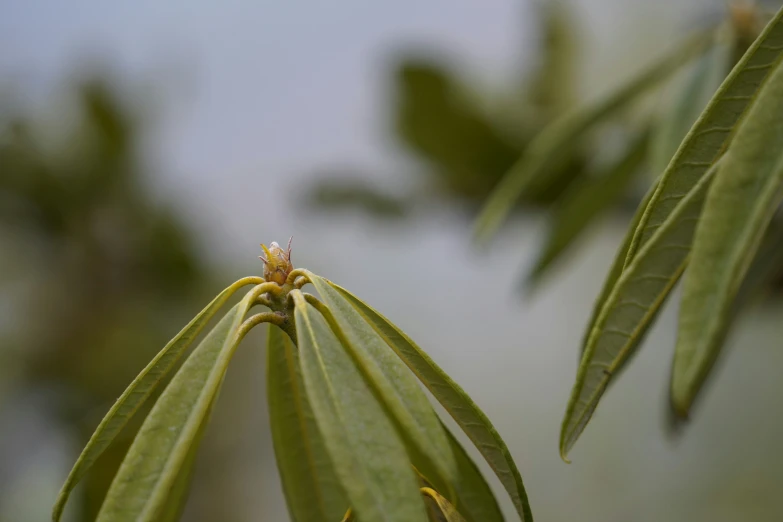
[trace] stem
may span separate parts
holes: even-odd
[[[276,283],[272,282],[264,282],[254,288],[251,292],[253,292],[253,297],[250,301],[257,301],[262,294],[269,293],[276,297],[281,295],[283,292],[283,288]]]
[[[268,308],[271,308],[272,303],[269,299],[269,298],[262,294],[255,300],[254,304],[259,304]]]
[[[285,322],[285,318],[280,314],[273,312],[261,312],[250,317],[243,322],[237,332],[237,336],[240,341],[252,328],[262,323],[272,323],[279,327],[283,326]]]
[[[294,284],[296,287],[296,280],[301,277],[305,278],[306,282],[309,282],[309,278],[307,276],[307,269],[295,269],[289,273],[286,280],[286,284]],[[297,286],[297,288],[301,288],[301,286]],[[302,283],[302,285],[306,283]]]
[[[319,312],[323,314],[330,313],[327,307],[315,296],[311,294],[307,293],[303,293],[303,295],[307,303],[308,303],[315,307]]]

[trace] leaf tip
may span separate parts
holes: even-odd
[[[487,225],[482,217],[480,215],[473,228],[471,236],[473,245],[477,247],[486,247],[494,234]]]
[[[564,463],[569,464],[571,464],[571,460],[569,459],[567,454],[569,449],[564,446],[561,446],[560,451],[560,456]]]
[[[672,421],[678,424],[689,421],[690,416],[691,402],[685,397],[680,396],[679,394],[673,391],[670,400],[670,408]]]

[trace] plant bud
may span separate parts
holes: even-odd
[[[266,281],[277,283],[279,285],[283,285],[291,271],[293,270],[293,266],[290,260],[291,256],[291,237],[288,244],[287,250],[283,250],[277,242],[271,242],[268,248],[264,244],[260,244],[266,256],[258,256],[264,263],[264,271],[263,276]]]

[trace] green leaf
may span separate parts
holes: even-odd
[[[582,142],[581,138],[597,124],[610,117],[666,78],[684,64],[703,51],[711,39],[711,32],[698,35],[688,40],[669,55],[599,102],[569,113],[548,126],[535,137],[524,154],[505,176],[492,193],[476,223],[474,233],[477,239],[486,240],[493,236],[515,203],[530,185],[547,176],[571,156],[571,152]]]
[[[435,187],[448,195],[474,200],[486,196],[505,170],[513,163],[520,153],[520,144],[511,141],[497,121],[488,115],[480,100],[476,100],[470,91],[474,90],[460,81],[458,76],[444,67],[441,62],[414,57],[401,60],[395,72],[394,93],[394,122],[396,134],[409,150],[431,167],[428,174],[434,177]]]
[[[450,443],[457,462],[458,472],[458,477],[453,485],[456,493],[456,499],[454,503],[468,522],[503,522],[504,518],[490,487],[476,465],[459,442],[448,429],[444,426],[449,438]]]
[[[194,470],[198,447],[208,424],[214,402],[209,407],[208,411],[201,423],[193,444],[189,450],[183,465],[170,492],[168,494],[160,516],[154,522],[178,522],[184,510],[188,497],[189,490]]]
[[[102,420],[79,457],[61,489],[53,509],[52,517],[55,522],[59,521],[68,498],[72,490],[132,417],[161,381],[171,370],[179,359],[215,314],[238,289],[249,284],[263,282],[258,278],[251,277],[239,280],[224,290],[165,346],[141,372],[127,388]]]
[[[749,270],[744,279],[735,299],[735,314],[746,308],[758,299],[763,299],[775,290],[775,286],[783,273],[783,223],[773,218],[772,222],[768,228]]]
[[[673,101],[663,112],[660,120],[656,126],[652,139],[651,152],[651,166],[656,177],[664,172],[683,139],[705,107],[724,78],[728,69],[730,54],[727,44],[718,43],[707,53],[698,59],[689,74],[684,86],[676,85],[680,89]]]
[[[465,520],[450,502],[436,491],[431,488],[425,487],[420,489],[424,496],[432,501],[436,515],[436,519],[434,520],[445,522],[465,522]]]
[[[211,404],[215,400],[230,360],[241,338],[240,326],[256,295],[251,290],[241,302],[234,306],[204,339],[182,365],[155,404],[139,431],[111,485],[97,518],[97,522],[139,522],[158,521],[164,515],[168,496],[188,462],[188,457],[193,447],[197,445],[200,428],[207,420]]]
[[[345,289],[329,281],[331,286],[343,295],[408,366],[454,419],[482,454],[501,482],[511,498],[521,520],[528,522],[532,520],[532,515],[520,474],[506,445],[487,417],[461,388],[424,352],[400,330],[383,316]]]
[[[567,461],[567,454],[585,427],[610,381],[635,350],[686,266],[695,229],[706,193],[716,169],[712,168],[679,204],[621,274],[594,324],[590,325],[590,335],[577,374],[576,380],[562,425],[560,444],[561,457]]]
[[[397,425],[401,436],[409,450],[413,464],[431,480],[439,490],[446,492],[457,476],[457,465],[446,434],[436,413],[411,371],[395,354],[385,341],[350,303],[324,279],[310,272],[305,273],[320,294],[334,321],[333,328],[382,403],[388,410],[391,418]]]
[[[306,302],[301,292],[296,290],[291,292],[295,305],[295,321],[303,380],[318,426],[340,481],[359,520],[376,521],[423,522],[427,520],[424,504],[418,493],[417,480],[397,432],[352,359],[330,328],[325,318],[311,305]]]
[[[585,179],[572,185],[557,205],[551,218],[551,226],[543,248],[528,278],[528,285],[535,285],[548,270],[587,229],[599,216],[625,194],[626,190],[637,173],[646,156],[649,137],[648,132],[641,132],[628,147],[627,151],[619,161],[609,166],[606,172]]]
[[[780,278],[783,274],[783,225],[774,218],[765,234],[761,244],[732,304],[732,309],[724,333],[728,333],[732,328],[734,323],[744,314],[752,312],[755,301],[759,301],[769,296],[771,292],[778,290]],[[678,415],[674,408],[669,408],[667,412],[667,428],[672,435],[678,435],[681,429],[688,419]]]
[[[657,189],[646,209],[636,230],[628,255],[630,261],[636,253],[652,236],[686,194],[694,187],[709,168],[725,150],[737,123],[756,96],[759,87],[783,55],[783,9],[782,7],[724,81],[683,141],[662,176]]]
[[[586,347],[592,327],[596,322],[598,317],[622,272],[624,267],[628,251],[630,247],[633,237],[633,232],[641,219],[642,215],[654,192],[657,186],[658,180],[656,180],[650,188],[642,200],[629,225],[629,230],[625,237],[616,254],[612,264],[608,272],[599,295],[594,304],[592,313],[581,344],[580,359]]]
[[[556,116],[560,115],[570,108],[578,98],[578,61],[580,46],[573,10],[562,0],[537,3],[536,7],[542,33],[540,39],[540,52],[537,69],[534,71],[526,94],[539,113],[537,120],[547,121]]]
[[[685,278],[671,385],[672,404],[678,416],[687,417],[694,401],[720,351],[724,334],[732,311],[732,304],[742,281],[764,237],[764,233],[783,197],[783,66],[777,66],[761,89],[754,103],[739,128],[709,190],[695,235],[690,271]]]
[[[342,489],[316,423],[313,412],[304,390],[296,346],[280,328],[270,325],[267,346],[268,356],[267,379],[270,422],[276,459],[291,519],[295,522],[310,522],[337,521],[346,512],[348,501]]]

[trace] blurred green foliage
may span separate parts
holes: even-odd
[[[48,390],[53,412],[60,416],[52,421],[73,432],[79,444],[88,439],[104,410],[192,310],[191,301],[202,302],[210,273],[199,259],[195,238],[177,213],[157,201],[146,185],[140,153],[140,129],[132,107],[121,100],[117,89],[97,76],[78,85],[65,111],[45,112],[43,121],[32,111],[17,114],[0,123],[0,247],[5,268],[0,285],[18,319],[3,332],[5,358],[13,358],[21,371],[10,394],[28,389]],[[86,479],[80,512],[83,520],[93,520],[110,482],[139,424],[135,424],[113,445]]]
[[[307,207],[330,211],[352,208],[377,219],[401,219],[414,209],[436,200],[474,211],[481,207],[504,179],[517,174],[526,158],[539,153],[544,140],[534,139],[588,108],[578,81],[580,29],[568,1],[538,2],[540,33],[534,67],[520,75],[523,79],[489,101],[476,94],[481,90],[460,80],[460,75],[440,63],[413,55],[401,58],[393,71],[391,111],[394,137],[421,165],[414,187],[400,197],[380,189],[359,172],[323,173],[307,189],[304,200]],[[534,177],[526,180],[513,209],[544,213],[546,230],[538,256],[526,272],[525,287],[532,290],[587,237],[591,226],[609,212],[620,211],[629,219],[649,184],[662,170],[718,85],[760,32],[767,14],[753,2],[733,1],[720,15],[723,19],[707,54],[690,53],[695,57],[682,67],[658,63],[647,69],[648,79],[621,95],[623,85],[615,92],[624,99],[568,143],[568,150]],[[710,21],[716,13],[706,10],[702,21],[694,25],[694,33],[715,25]],[[651,94],[658,100],[651,106],[640,102]]]
[[[573,106],[577,99],[576,65],[577,61],[575,30],[569,9],[559,1],[539,4],[541,19],[541,43],[535,70],[490,108],[476,93],[474,86],[465,84],[456,73],[438,61],[412,55],[401,58],[393,71],[393,98],[391,106],[394,136],[423,166],[424,183],[419,185],[409,194],[399,197],[384,193],[358,174],[348,173],[341,175],[329,174],[319,177],[305,194],[305,203],[325,209],[357,208],[377,218],[401,218],[417,204],[425,203],[431,197],[475,208],[483,202],[504,175],[523,153],[533,136],[544,126]],[[546,182],[535,187],[521,200],[521,204],[539,207],[549,205],[559,197],[573,180],[586,173],[588,157],[582,152],[572,158]]]

